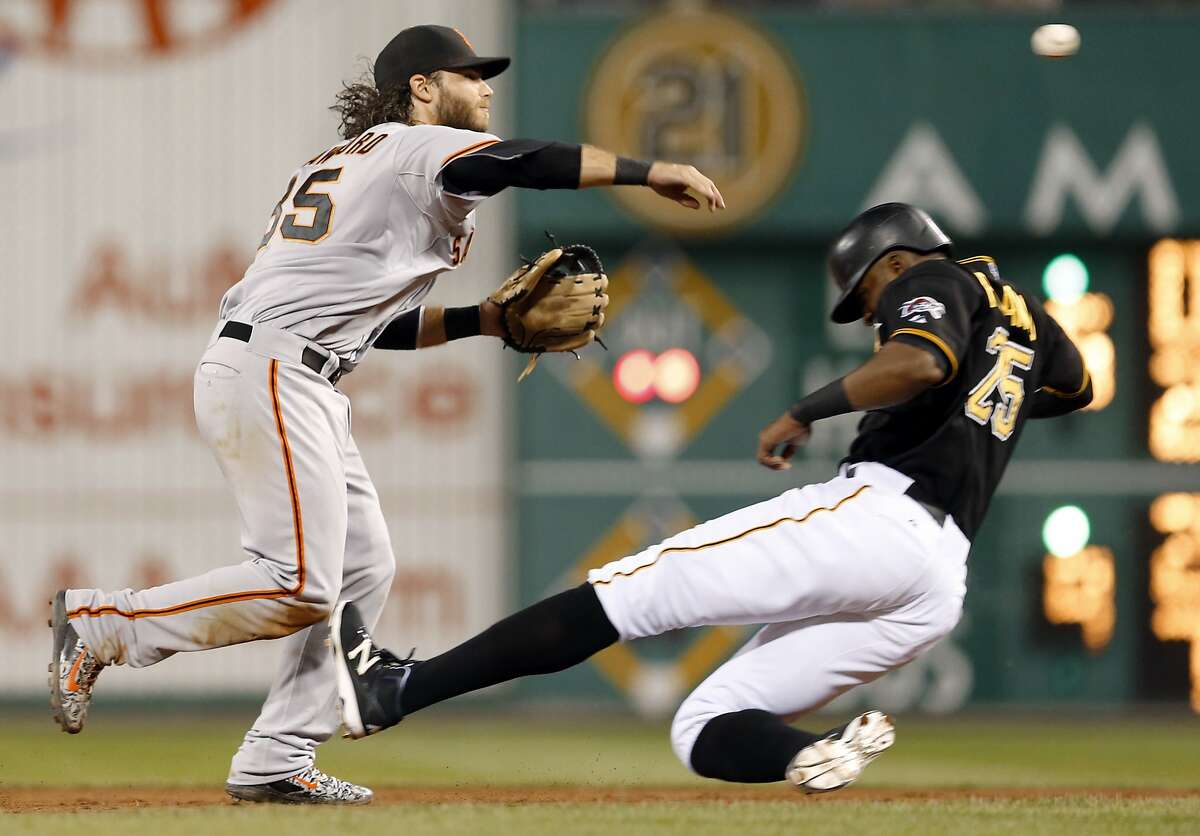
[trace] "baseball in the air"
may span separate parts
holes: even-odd
[[[1033,52],[1040,56],[1050,58],[1065,58],[1073,55],[1079,50],[1081,42],[1080,34],[1074,26],[1067,24],[1048,24],[1040,27],[1033,32],[1031,39],[1031,47]]]

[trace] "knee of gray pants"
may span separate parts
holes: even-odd
[[[279,600],[287,607],[286,626],[292,628],[286,634],[290,634],[326,620],[332,614],[334,607],[332,602],[304,600],[296,598],[285,598]]]
[[[321,582],[318,578],[310,577],[305,584],[303,589],[294,597],[283,599],[289,608],[290,620],[297,624],[298,629],[323,621],[331,615],[336,605],[338,597],[338,589],[329,584]]]
[[[321,621],[331,615],[337,602],[341,584],[341,568],[337,567],[336,576],[332,568],[310,560],[306,566],[281,568],[276,564],[267,564],[264,560],[251,561],[259,565],[266,565],[274,582],[289,593],[276,599],[286,609],[288,625],[300,629]]]

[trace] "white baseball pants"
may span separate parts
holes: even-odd
[[[372,625],[382,611],[396,566],[386,525],[375,490],[350,431],[350,401],[321,375],[298,363],[305,341],[276,329],[256,325],[250,343],[215,337],[199,363],[194,382],[195,413],[200,434],[213,451],[236,499],[242,521],[243,561],[188,579],[140,591],[69,590],[66,602],[71,623],[92,651],[105,663],[145,667],[182,651],[204,650],[254,640],[284,637],[284,657],[262,712],[233,761],[229,781],[239,784],[262,783],[290,776],[312,764],[314,746],[331,736],[337,727],[334,676],[323,623],[340,598],[354,600]]]
[[[716,715],[754,708],[790,717],[816,709],[843,692],[909,662],[952,630],[961,615],[969,543],[950,517],[940,526],[920,504],[903,494],[912,480],[881,464],[857,464],[853,475],[798,489],[694,527],[645,550],[590,572],[588,578],[623,641],[695,626],[766,624],[735,656],[717,669],[686,698],[674,718],[670,737],[678,758],[691,769],[691,749],[704,725]]]

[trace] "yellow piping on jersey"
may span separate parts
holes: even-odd
[[[936,335],[919,329],[909,328],[903,328],[895,331],[890,335],[889,339],[901,334],[909,334],[924,338],[935,344],[945,355],[951,366],[950,375],[938,385],[947,385],[957,374],[959,366],[956,356],[946,342]]]
[[[1042,386],[1040,390],[1056,397],[1067,399],[1075,398],[1082,394],[1089,384],[1091,379],[1088,371],[1085,366],[1083,374],[1083,382],[1075,392],[1071,393],[1067,393],[1049,386]]]
[[[843,498],[833,505],[827,507],[823,506],[811,509],[800,518],[784,517],[773,522],[757,526],[735,535],[716,541],[695,546],[674,546],[661,550],[651,562],[637,567],[627,572],[618,572],[608,579],[592,581],[593,585],[608,584],[618,577],[629,577],[641,570],[655,565],[662,556],[671,552],[681,552],[698,551],[713,547],[727,544],[757,532],[770,529],[785,522],[804,523],[817,513],[822,511],[833,512],[851,500],[857,498],[872,485],[863,485],[853,493]]]

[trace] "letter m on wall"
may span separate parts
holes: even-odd
[[[1145,227],[1156,233],[1165,233],[1174,229],[1180,221],[1180,209],[1156,135],[1150,126],[1140,123],[1133,125],[1105,171],[1100,172],[1075,134],[1065,125],[1054,125],[1047,135],[1024,214],[1027,227],[1036,235],[1052,234],[1061,224],[1068,196],[1073,197],[1085,222],[1094,234],[1107,234],[1115,227],[1127,206],[1138,196]]]

